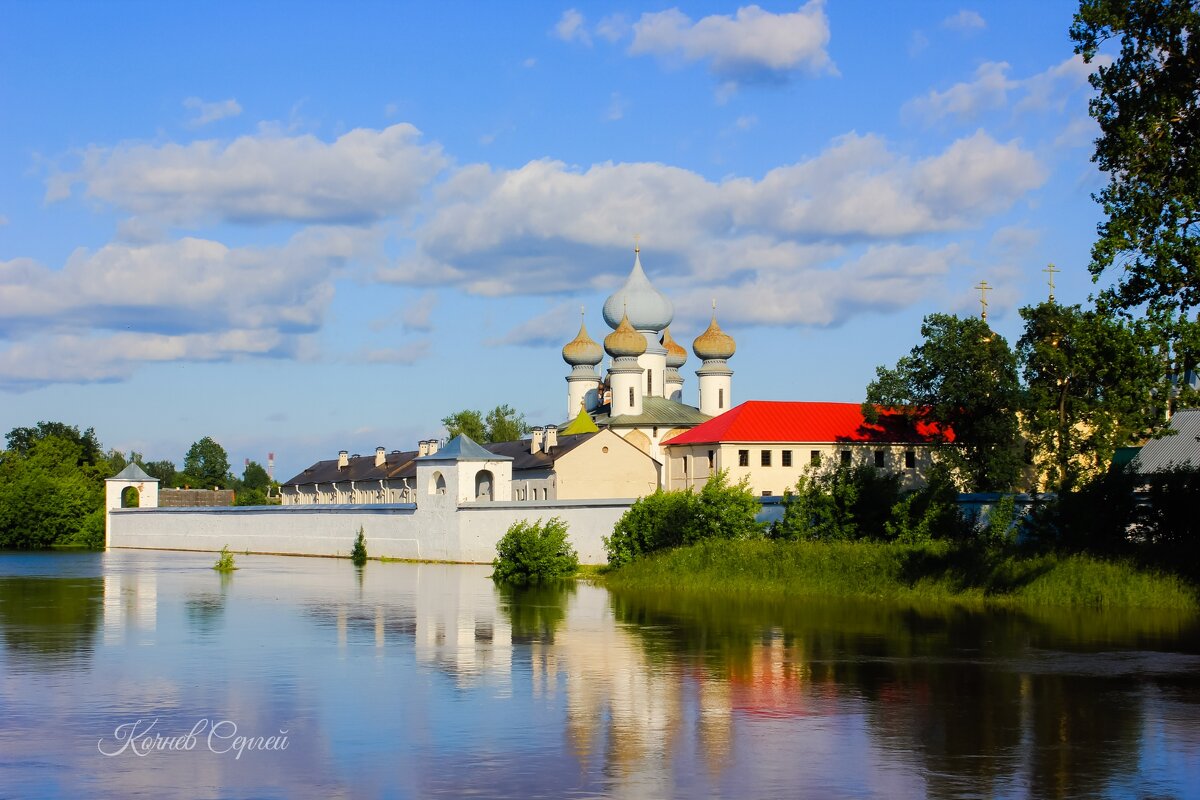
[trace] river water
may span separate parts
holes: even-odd
[[[767,605],[620,595],[588,585],[513,594],[495,589],[485,567],[370,562],[361,572],[343,560],[238,555],[235,574],[216,574],[212,555],[120,551],[103,554],[0,554],[0,797],[250,797],[1007,798],[1200,798],[1200,622],[1195,617],[1148,613],[988,612],[857,603],[799,602]]]

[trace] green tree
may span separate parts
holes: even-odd
[[[43,548],[58,544],[103,545],[103,518],[104,478],[107,472],[107,462],[102,459],[99,464],[84,464],[85,450],[75,436],[68,438],[51,434],[32,441],[24,453],[9,449],[0,455],[0,548]],[[99,517],[99,542],[96,541],[96,518]]]
[[[658,491],[638,499],[619,519],[612,534],[603,540],[609,565],[617,567],[653,552],[677,546],[693,544],[706,539],[747,539],[762,535],[762,526],[755,520],[760,506],[751,492],[745,479],[734,485],[729,485],[727,472],[722,470],[710,477],[699,493],[689,491]]]
[[[161,487],[166,487],[174,485],[175,479],[177,474],[175,464],[169,460],[150,461],[142,465],[147,474],[154,478],[160,479]]]
[[[22,456],[26,456],[38,442],[50,437],[55,437],[74,442],[80,449],[79,464],[96,465],[106,458],[93,428],[89,428],[81,433],[77,427],[60,422],[39,421],[35,426],[13,428],[6,436],[8,448]]]
[[[804,539],[830,540],[847,539],[888,539],[886,526],[890,519],[890,512],[900,498],[900,477],[898,473],[881,471],[869,465],[839,466],[809,471],[798,480],[794,492],[785,493],[783,518],[770,531],[771,538],[791,540]]]
[[[488,441],[487,430],[484,423],[482,415],[479,411],[465,409],[444,417],[441,422],[448,432],[449,439],[460,435],[464,435],[477,442],[483,443]]]
[[[518,585],[532,585],[573,576],[578,568],[577,554],[567,538],[567,524],[555,517],[544,523],[540,519],[534,523],[522,520],[513,523],[497,545],[497,556],[493,563],[493,581]]]
[[[230,467],[227,454],[223,447],[211,438],[207,436],[192,444],[184,459],[183,473],[189,484],[196,488],[226,488],[230,483]]]
[[[1046,488],[1053,491],[1069,490],[1108,468],[1116,448],[1147,435],[1156,422],[1151,395],[1160,375],[1160,366],[1145,325],[1094,312],[1048,302],[1020,309],[1026,328],[1016,347],[1025,384],[1024,432],[1038,463],[1046,472]]]
[[[1099,293],[1098,307],[1130,315],[1143,310],[1158,342],[1163,387],[1158,396],[1161,404],[1193,404],[1197,398],[1189,389],[1176,398],[1166,381],[1196,366],[1200,342],[1200,210],[1200,68],[1200,5],[1193,0],[1082,0],[1070,32],[1076,51],[1090,64],[1109,40],[1119,41],[1119,51],[1111,64],[1099,64],[1089,80],[1098,93],[1090,102],[1090,111],[1101,129],[1093,159],[1108,176],[1108,184],[1095,198],[1105,209],[1089,268],[1095,281],[1112,266],[1120,268],[1116,284]]]
[[[924,319],[921,329],[922,342],[900,359],[894,369],[877,368],[877,378],[868,385],[863,412],[869,420],[877,417],[876,405],[901,409],[913,422],[933,424],[935,433],[946,439],[945,426],[953,432],[954,446],[941,449],[940,455],[967,487],[977,490],[1009,489],[1019,476],[1022,461],[1018,440],[1019,432],[1017,414],[1021,401],[1016,359],[1004,338],[992,331],[982,319],[932,313]]]
[[[487,431],[486,442],[503,442],[520,440],[529,430],[524,415],[517,412],[507,404],[503,404],[496,407],[487,413],[486,422]]]
[[[252,460],[246,465],[242,476],[241,483],[243,488],[252,489],[265,490],[271,486],[271,479],[266,469],[256,462]]]

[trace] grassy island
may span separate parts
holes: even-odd
[[[860,541],[775,541],[760,539],[736,541],[712,540],[652,554],[605,573],[602,581],[611,588],[774,599],[813,597],[873,599],[895,601],[927,601],[1006,606],[1058,606],[1104,608],[1155,608],[1200,611],[1200,593],[1194,585],[1179,577],[1144,568],[1126,560],[1108,560],[1084,554],[1060,555],[993,554],[981,549],[944,542],[909,544]]]

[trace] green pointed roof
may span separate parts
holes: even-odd
[[[561,436],[588,433],[597,433],[599,429],[582,404],[581,405],[580,412],[574,420],[565,428],[559,432]]]

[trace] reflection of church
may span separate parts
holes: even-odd
[[[590,338],[584,324],[576,337],[563,348],[563,359],[573,368],[567,377],[569,418],[585,412],[598,427],[609,428],[662,463],[661,442],[727,411],[732,405],[731,374],[727,361],[736,351],[734,340],[720,329],[714,316],[707,330],[694,340],[693,349],[703,366],[696,372],[699,379],[698,408],[684,403],[684,380],[679,371],[687,359],[687,351],[673,339],[669,330],[675,314],[671,301],[650,283],[640,263],[640,251],[635,250],[634,267],[623,285],[604,302],[603,319],[613,331],[604,339],[603,348]],[[606,352],[612,360],[607,375],[602,377],[596,370]]]

